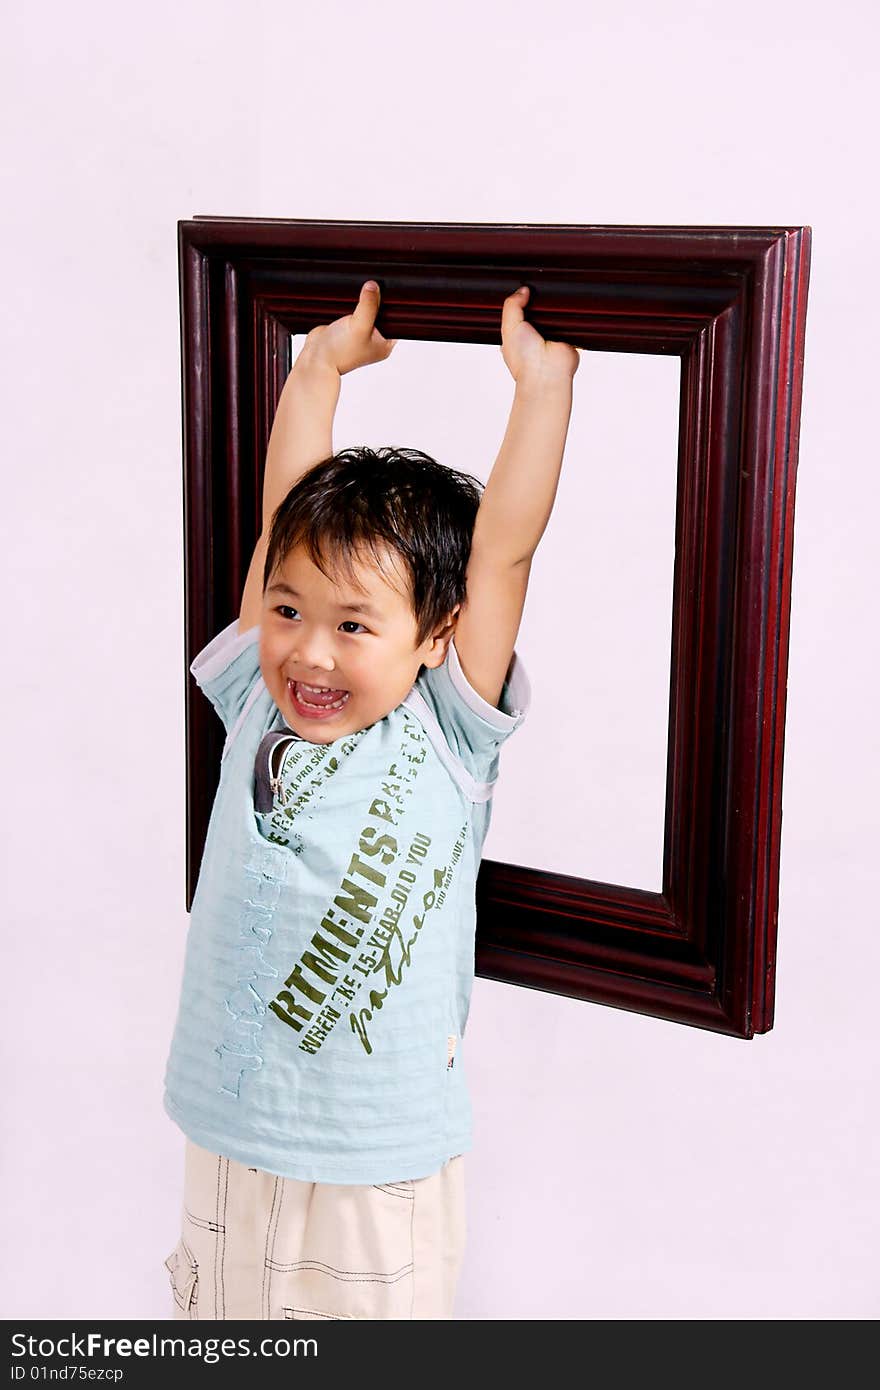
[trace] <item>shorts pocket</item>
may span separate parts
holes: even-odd
[[[413,1295],[413,1185],[412,1181],[368,1185],[314,1184],[303,1220],[285,1220],[284,1204],[272,1254],[267,1262],[272,1274],[272,1302],[282,1319],[410,1319]]]
[[[169,1273],[174,1303],[174,1319],[198,1320],[198,1263],[186,1242],[181,1238],[173,1251],[164,1262],[165,1266]]]

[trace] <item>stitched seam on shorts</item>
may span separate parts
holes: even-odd
[[[342,1270],[319,1261],[305,1260],[290,1264],[282,1264],[272,1261],[271,1268],[277,1272],[288,1273],[310,1270],[327,1274],[331,1278],[341,1283],[364,1283],[393,1284],[413,1273],[413,1267],[411,1263],[387,1274],[368,1271],[354,1271]]]
[[[192,1225],[216,1233],[219,1231],[225,1231],[225,1226],[220,1225],[216,1222],[197,1217],[186,1207],[184,1207],[184,1212],[187,1219]]]
[[[222,1320],[226,1318],[225,1301],[225,1275],[226,1217],[229,1175],[229,1160],[221,1156],[218,1168],[218,1178],[216,1200],[216,1221],[218,1232],[215,1250],[215,1307],[217,1307],[217,1318]]]
[[[283,1312],[292,1314],[301,1313],[308,1314],[310,1318],[317,1320],[355,1320],[354,1315],[340,1314],[333,1314],[309,1308],[286,1305],[281,1308]]]
[[[413,1320],[416,1294],[416,1284],[419,1276],[415,1270],[414,1252],[415,1253],[414,1233],[415,1201],[413,1200],[410,1216],[410,1250],[413,1273],[412,1284],[411,1282],[410,1320]],[[413,1198],[415,1194],[413,1189]]]
[[[271,1207],[267,1227],[264,1252],[263,1287],[263,1320],[270,1320],[270,1305],[271,1277],[274,1266],[274,1252],[277,1235],[284,1189],[283,1180],[276,1176],[274,1181]],[[270,1251],[270,1231],[272,1239]]]

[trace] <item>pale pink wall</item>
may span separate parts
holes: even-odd
[[[165,1317],[169,1307],[163,1259],[176,1241],[183,1139],[161,1112],[161,1086],[185,940],[181,446],[176,221],[198,213],[423,221],[813,225],[814,239],[796,528],[785,770],[776,1029],[750,1043],[478,979],[468,1029],[477,1144],[468,1161],[469,1245],[457,1312],[462,1319],[865,1318],[877,1316],[877,977],[876,642],[876,358],[868,273],[877,258],[873,81],[878,24],[868,3],[788,7],[634,4],[610,15],[574,2],[412,5],[164,3],[143,12],[105,3],[11,12],[5,24],[4,394],[6,599],[10,622],[3,815],[6,1007],[2,1161],[6,1318]],[[655,887],[667,671],[674,363],[617,361],[585,352],[577,379],[564,497],[537,558],[520,645],[535,687],[531,718],[508,748],[487,854],[563,864],[565,816],[583,817],[591,875]],[[451,348],[442,364],[405,342],[394,368],[419,385],[418,408],[388,424],[365,414],[383,368],[368,368],[340,408],[338,443],[360,429],[437,452],[485,475],[502,436],[510,392],[500,355]],[[591,518],[580,591],[572,596],[568,500]],[[571,783],[555,735],[559,677],[578,743]],[[620,608],[609,612],[602,575],[610,564],[624,572]],[[641,503],[636,535],[618,529],[635,488]],[[633,392],[652,403],[633,433]],[[536,828],[520,810],[541,789]]]

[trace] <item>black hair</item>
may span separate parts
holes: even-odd
[[[418,449],[357,446],[341,450],[311,467],[290,490],[272,517],[263,580],[264,593],[275,571],[294,547],[303,542],[312,561],[329,578],[342,571],[354,587],[358,587],[352,564],[363,560],[368,549],[381,565],[383,545],[402,559],[409,585],[409,595],[417,626],[416,647],[422,644],[465,598],[467,566],[483,485],[476,477],[446,467]]]

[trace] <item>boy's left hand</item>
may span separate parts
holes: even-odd
[[[530,292],[528,286],[522,286],[504,300],[502,311],[502,357],[517,383],[527,378],[543,382],[554,380],[570,381],[579,367],[580,357],[577,347],[564,342],[545,340],[539,332],[525,320],[524,311]]]

